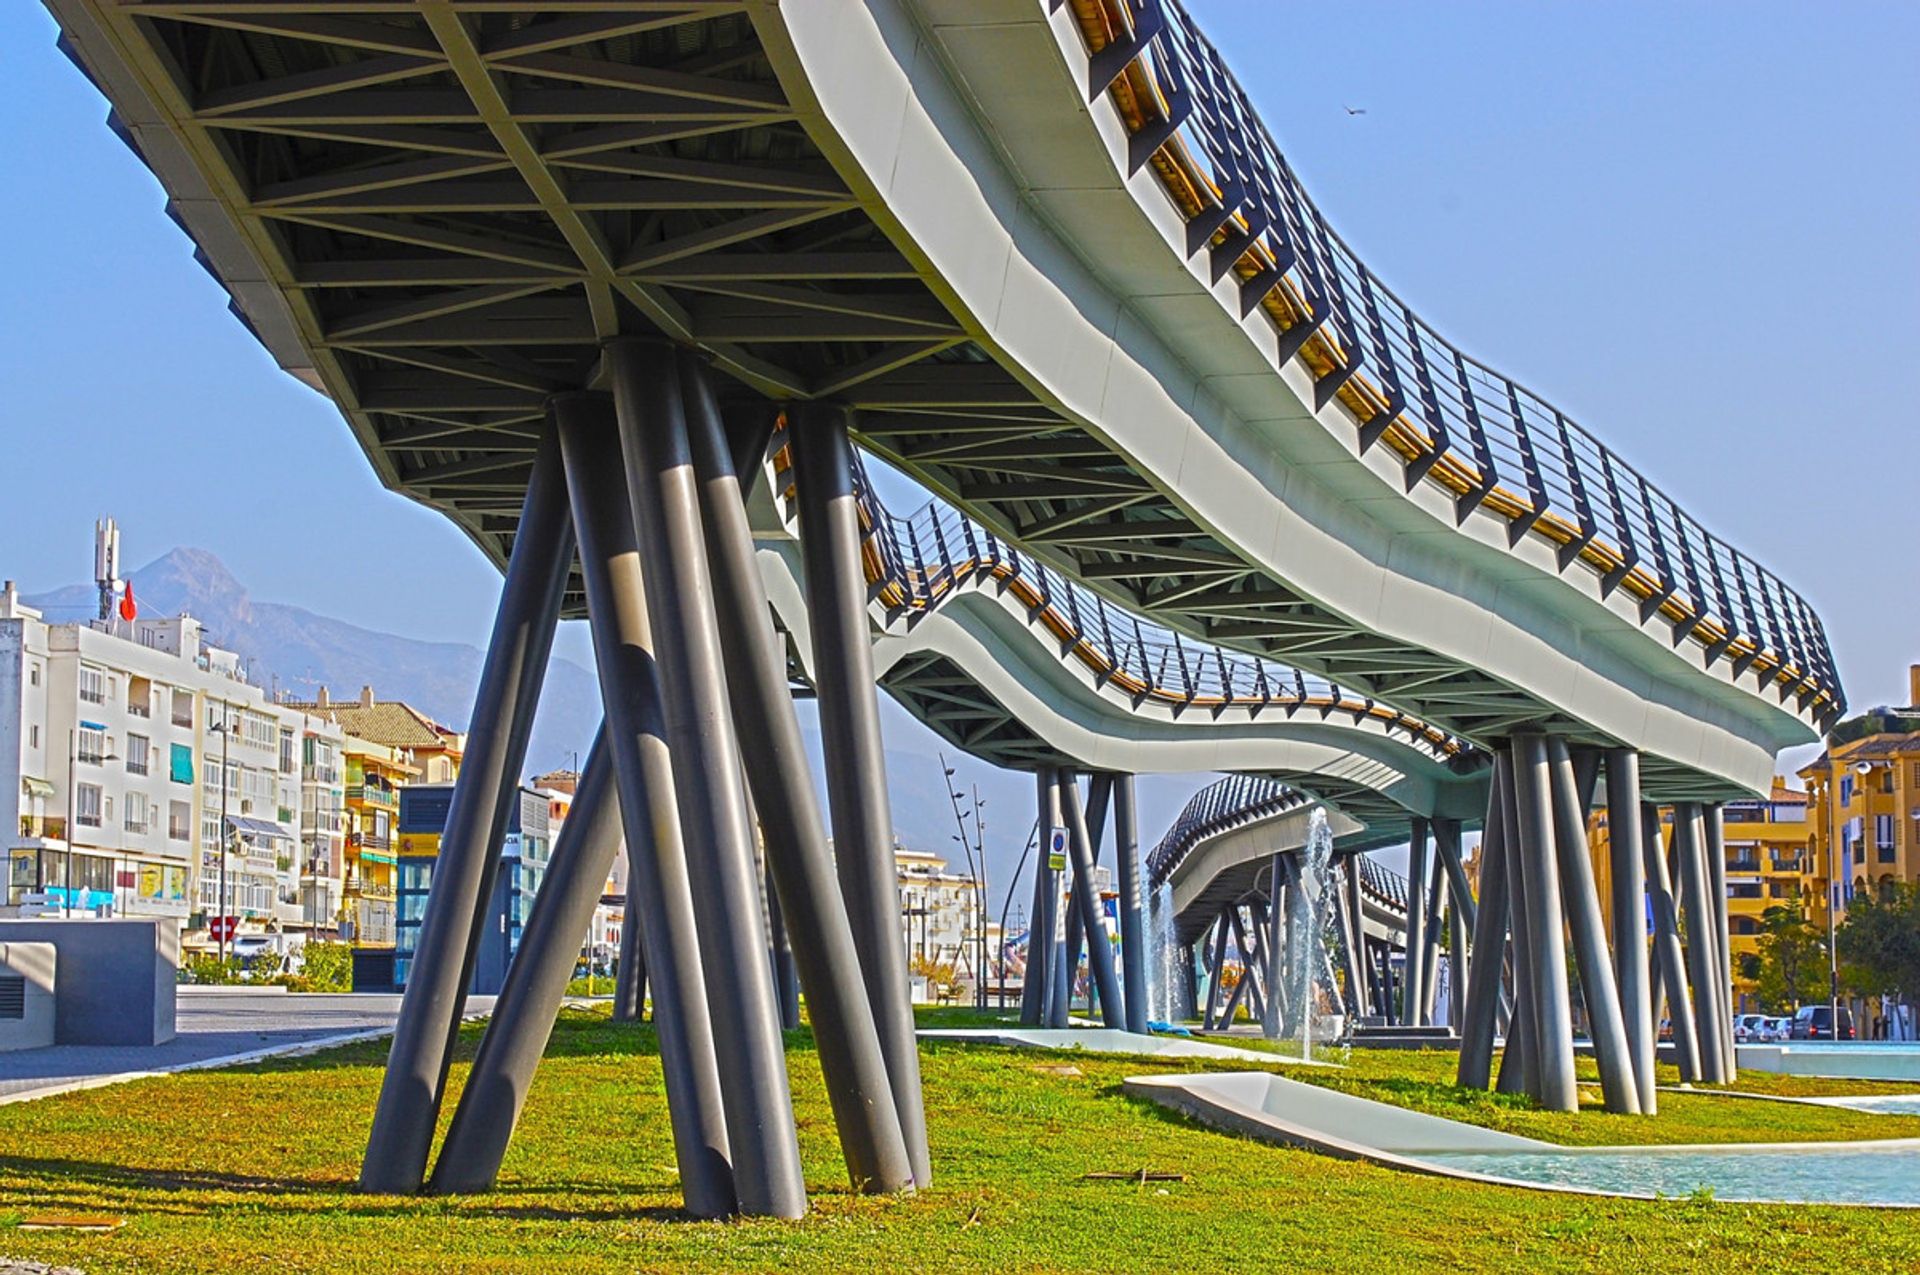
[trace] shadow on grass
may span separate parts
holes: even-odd
[[[679,1208],[660,1206],[627,1207],[532,1202],[544,1197],[568,1200],[676,1193],[678,1183],[667,1180],[624,1187],[601,1183],[509,1184],[482,1195],[424,1195],[413,1197],[361,1195],[351,1179],[268,1177],[205,1170],[139,1167],[73,1159],[0,1156],[0,1175],[13,1175],[32,1184],[11,1190],[14,1203],[86,1209],[102,1207],[101,1191],[114,1195],[110,1206],[132,1212],[215,1213],[229,1205],[217,1200],[190,1203],[177,1198],[185,1192],[279,1199],[286,1211],[334,1213],[379,1217],[453,1211],[461,1215],[523,1221],[615,1221],[620,1220],[699,1221]],[[250,1198],[234,1207],[256,1208],[258,1200]]]

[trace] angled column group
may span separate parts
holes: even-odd
[[[1606,1108],[1613,1112],[1653,1114],[1657,1105],[1654,1070],[1661,1000],[1673,1022],[1676,1056],[1683,1078],[1720,1082],[1732,1078],[1730,970],[1726,959],[1726,909],[1718,807],[1684,803],[1673,807],[1673,865],[1663,847],[1661,813],[1641,799],[1638,756],[1625,748],[1575,754],[1557,737],[1524,733],[1498,754],[1481,851],[1480,890],[1463,1012],[1459,1084],[1528,1093],[1545,1106],[1569,1111],[1578,1107],[1567,957],[1571,950]],[[1604,767],[1611,934],[1603,917],[1587,836],[1587,817]],[[1490,1075],[1504,981],[1510,979],[1513,1000],[1498,1077]]]
[[[1090,975],[1089,1012],[1098,1011],[1104,1026],[1145,1033],[1148,1029],[1147,934],[1139,863],[1133,775],[1093,772],[1083,806],[1076,774],[1064,768],[1042,767],[1036,772],[1038,843],[1021,1003],[1022,1024],[1067,1027],[1074,984],[1084,954]],[[1096,887],[1096,872],[1110,814],[1115,833],[1117,894],[1121,947],[1118,966],[1106,923],[1104,906]]]
[[[724,422],[706,368],[692,355],[655,342],[613,341],[602,351],[612,394],[573,393],[554,399],[508,567],[455,798],[361,1176],[366,1191],[484,1191],[493,1185],[600,891],[623,841],[629,857],[629,952],[616,995],[616,1017],[638,1018],[650,992],[684,1204],[696,1216],[799,1216],[807,1209],[781,1027],[798,1019],[792,985],[803,989],[850,1178],[857,1190],[887,1193],[928,1182],[930,1171],[896,887],[846,416],[835,409],[808,409],[791,429],[836,856],[816,799],[745,514],[740,479],[764,458],[772,417]],[[431,1143],[484,910],[576,540],[606,717],[431,1176]],[[764,839],[764,879],[753,848],[756,818]]]

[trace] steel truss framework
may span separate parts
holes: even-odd
[[[235,297],[234,310],[291,369],[332,395],[385,484],[443,512],[504,565],[551,395],[604,383],[601,344],[618,335],[657,334],[699,347],[728,378],[726,397],[832,401],[851,411],[854,434],[1044,565],[1185,635],[1315,672],[1357,697],[1484,746],[1526,727],[1593,744],[1612,744],[1543,700],[1434,652],[1365,631],[1249,563],[1185,513],[1161,477],[1141,471],[994,361],[991,334],[959,323],[831,165],[782,85],[783,66],[759,35],[779,18],[772,4],[679,0],[408,0],[50,0],[82,69],[110,66],[115,128],[177,194],[170,211],[198,240],[200,258]],[[1675,632],[1806,704],[1837,705],[1837,684],[1685,609],[1684,592],[1656,581],[1660,608],[1681,609]],[[1104,86],[1141,68],[1153,30],[1086,24]],[[1713,796],[1724,783],[1649,757],[1649,791]],[[1557,523],[1518,511],[1518,534],[1548,534]],[[576,576],[563,599],[567,615],[583,613],[584,587]],[[1228,702],[1256,694],[1252,685],[1227,684]],[[1232,208],[1212,229],[1238,235]]]

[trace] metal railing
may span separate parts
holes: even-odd
[[[1200,841],[1228,830],[1311,803],[1311,797],[1275,780],[1251,775],[1231,775],[1196,792],[1145,861],[1149,879],[1155,888],[1165,883],[1188,854]]]
[[[1384,442],[1401,455],[1410,490],[1424,480],[1448,489],[1460,521],[1482,505],[1506,517],[1514,544],[1531,530],[1555,543],[1562,570],[1579,560],[1600,575],[1603,594],[1624,587],[1637,599],[1643,623],[1658,615],[1671,624],[1675,646],[1691,637],[1703,644],[1708,666],[1725,655],[1738,676],[1756,665],[1770,684],[1826,719],[1843,712],[1845,701],[1821,621],[1804,600],[1765,568],[1711,534],[1660,490],[1545,399],[1460,351],[1426,324],[1360,261],[1318,211],[1222,58],[1177,0],[1071,0],[1090,55],[1091,95],[1109,92],[1132,132],[1131,164],[1152,164],[1186,221],[1188,255],[1207,252],[1213,279],[1238,278],[1242,313],[1263,309],[1279,329],[1282,361],[1301,355],[1316,377],[1316,407],[1340,398],[1359,419],[1362,450]]]
[[[932,611],[967,585],[995,582],[1014,591],[1036,621],[1107,685],[1114,685],[1135,698],[1176,708],[1312,710],[1324,716],[1343,715],[1403,734],[1417,747],[1444,761],[1472,747],[1465,741],[1387,705],[1300,670],[1192,638],[1126,610],[1002,538],[936,497],[906,517],[894,514],[880,501],[856,452],[855,482],[865,534],[866,575],[883,604],[893,613]],[[774,439],[775,468],[784,487],[790,462],[784,429]]]

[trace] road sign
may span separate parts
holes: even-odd
[[[208,918],[208,936],[216,942],[231,940],[237,932],[237,916],[217,916]]]

